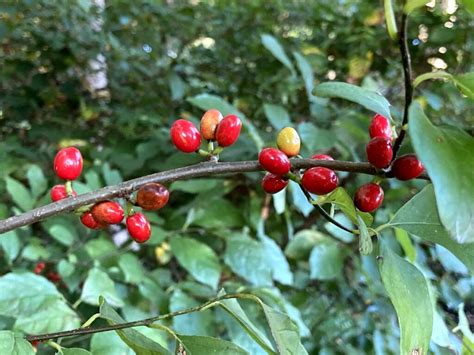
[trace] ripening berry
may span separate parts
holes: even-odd
[[[373,118],[370,124],[369,129],[369,133],[371,138],[380,137],[392,139],[392,131],[389,119],[379,114],[376,114]]]
[[[200,124],[200,131],[204,139],[209,140],[216,140],[216,131],[219,124],[223,118],[222,114],[218,110],[212,109],[209,110],[202,116]]]
[[[289,157],[295,156],[299,154],[301,145],[301,141],[297,131],[291,127],[284,127],[279,133],[277,137],[277,145],[279,149],[285,153]]]
[[[219,146],[223,147],[227,147],[235,143],[239,137],[242,125],[242,121],[235,115],[230,114],[224,117],[217,127],[216,134],[216,140]]]
[[[380,169],[385,168],[389,166],[393,156],[393,151],[390,138],[376,137],[370,140],[366,147],[366,151],[368,160],[373,166]]]
[[[356,192],[354,199],[355,206],[362,212],[372,212],[376,210],[382,204],[384,197],[384,193],[382,188],[378,185],[374,183],[367,183],[369,184],[362,185]]]
[[[51,271],[49,272],[48,272],[46,276],[48,280],[49,280],[54,283],[57,283],[61,281],[62,279],[60,275],[57,272]]]
[[[94,218],[91,212],[86,212],[81,215],[81,223],[85,226],[90,229],[98,229],[103,227],[103,225],[97,222]]]
[[[169,199],[169,192],[167,188],[162,185],[158,183],[150,183],[141,187],[138,191],[136,199],[136,204],[145,210],[156,210],[160,209],[166,205]]]
[[[37,274],[41,274],[43,270],[44,270],[46,265],[45,264],[44,262],[38,262],[35,267],[34,269],[34,273]]]
[[[398,157],[393,163],[391,171],[396,178],[400,180],[408,180],[416,178],[424,171],[424,167],[414,154],[409,154]]]
[[[171,139],[174,145],[181,151],[186,153],[190,153],[194,152],[198,150],[201,144],[201,135],[199,131],[193,123],[187,120],[179,119],[174,122],[170,130]]]
[[[332,160],[330,161],[334,160],[330,155],[324,154],[314,154],[311,158],[311,159],[322,160]]]
[[[318,195],[324,195],[329,193],[336,189],[338,185],[338,178],[336,174],[333,170],[323,167],[314,167],[307,170],[304,174],[301,180],[301,183],[305,189],[311,193]]]
[[[124,217],[124,212],[122,206],[118,203],[114,201],[103,201],[105,202],[100,202],[92,207],[91,212],[93,219],[97,221],[98,223],[103,225],[114,224],[120,223]]]
[[[83,167],[83,160],[80,151],[74,147],[62,148],[55,156],[53,167],[55,172],[58,177],[64,180],[74,180],[79,177],[82,171]]]
[[[66,198],[69,197],[67,193],[66,188],[64,185],[55,185],[50,191],[50,196],[52,201],[55,202]],[[73,189],[72,194],[73,197],[77,196],[77,194]]]
[[[262,167],[269,172],[281,176],[286,174],[290,171],[291,165],[290,161],[286,155],[281,151],[277,149],[273,148],[264,148],[259,155],[259,161]]]
[[[126,221],[127,229],[130,235],[137,243],[141,243],[146,242],[150,238],[151,234],[151,229],[150,224],[143,213],[135,213],[132,215],[127,217]]]
[[[288,180],[283,178],[284,177],[276,175],[269,173],[267,173],[263,178],[261,184],[264,191],[270,194],[274,194],[279,192],[285,188],[288,184]]]

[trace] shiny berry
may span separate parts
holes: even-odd
[[[301,141],[297,131],[291,127],[284,127],[279,133],[277,137],[277,145],[279,149],[285,153],[289,157],[295,156],[299,154],[301,145]]]
[[[264,191],[270,194],[274,194],[279,192],[285,188],[288,184],[288,180],[283,178],[280,176],[269,173],[267,173],[263,178],[261,184]]]
[[[64,180],[74,180],[79,177],[82,171],[83,167],[83,160],[80,151],[74,147],[62,148],[55,156],[53,167],[55,172],[58,177]]]
[[[304,174],[301,180],[301,183],[305,189],[311,193],[318,195],[324,195],[329,193],[336,189],[338,185],[338,178],[336,174],[333,170],[323,167],[314,167],[307,170]]]
[[[151,234],[151,229],[150,224],[143,213],[136,213],[126,218],[126,222],[127,228],[130,235],[137,243],[141,243],[146,242],[150,238]]]
[[[170,130],[171,139],[174,145],[181,151],[186,153],[190,153],[194,152],[198,150],[201,144],[201,135],[199,131],[193,123],[187,120],[181,119],[175,121]]]
[[[368,160],[373,166],[380,169],[385,168],[389,166],[393,156],[393,152],[390,138],[379,137],[375,137],[370,140],[366,147],[366,151]]]
[[[68,196],[66,189],[64,185],[55,185],[50,191],[50,196],[52,201],[54,202],[67,198]],[[73,189],[72,194],[73,197],[77,196],[77,194]]]
[[[114,201],[105,201],[97,204],[92,207],[91,212],[93,217],[98,223],[103,225],[120,223],[124,217],[124,212],[122,206],[118,203]]]
[[[136,204],[145,210],[156,210],[160,209],[166,205],[169,199],[169,192],[167,188],[160,184],[156,183],[150,183],[141,187],[138,191],[136,199]]]
[[[40,274],[45,268],[45,266],[46,266],[44,262],[41,262],[37,263],[34,269],[34,273],[36,274]]]
[[[370,124],[369,129],[370,138],[381,137],[392,139],[392,131],[389,119],[379,114],[376,114],[373,118]]]
[[[414,154],[408,154],[397,158],[394,162],[391,170],[393,174],[397,179],[402,180],[408,180],[416,178],[424,171],[424,167]]]
[[[322,160],[332,160],[330,161],[334,160],[330,155],[324,154],[314,154],[311,158],[311,159]]]
[[[273,148],[264,148],[259,155],[259,161],[262,167],[269,172],[281,176],[287,174],[290,170],[291,164],[287,156],[281,151],[277,149]]]
[[[62,279],[60,275],[57,272],[51,271],[49,272],[48,272],[46,276],[51,282],[56,283],[60,282]]]
[[[216,133],[217,127],[223,118],[222,114],[218,110],[212,109],[209,110],[202,116],[200,124],[200,130],[203,138],[207,140],[215,140]]]
[[[103,227],[103,225],[97,222],[94,218],[91,212],[86,212],[81,215],[81,223],[85,226],[90,229],[98,229]]]
[[[242,125],[242,121],[235,115],[230,114],[224,117],[217,127],[216,134],[216,140],[219,146],[223,147],[227,147],[235,143],[239,137]]]
[[[356,192],[354,199],[355,206],[362,212],[372,212],[376,210],[382,204],[384,197],[384,193],[382,188],[378,185],[374,183],[367,183],[369,184],[362,185]]]

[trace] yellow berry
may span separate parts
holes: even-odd
[[[300,151],[301,141],[299,136],[297,132],[294,128],[290,127],[284,127],[279,133],[277,137],[277,147],[289,157],[293,156],[298,155]]]

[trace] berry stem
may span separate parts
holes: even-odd
[[[72,182],[71,180],[67,180],[65,183],[65,186],[66,192],[69,198],[70,197],[73,195],[73,191]]]

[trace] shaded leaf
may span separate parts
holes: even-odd
[[[248,352],[231,342],[215,338],[203,336],[197,336],[177,335],[190,355],[213,354],[219,355],[222,354],[234,354],[239,355],[248,354]]]
[[[274,36],[267,34],[262,34],[261,37],[262,44],[283,64],[290,70],[293,75],[295,75],[295,70],[290,60],[286,54],[282,46]]]
[[[84,284],[81,295],[81,300],[88,304],[95,305],[99,305],[99,297],[101,296],[107,299],[110,304],[117,307],[121,307],[124,305],[122,301],[117,294],[113,280],[103,271],[97,268],[92,268],[89,272]]]
[[[310,268],[310,275],[311,279],[328,280],[336,278],[341,275],[343,264],[343,256],[338,244],[333,239],[325,238],[318,241],[318,242],[312,249],[309,260]]]
[[[417,8],[421,7],[428,3],[430,1],[428,0],[407,0],[403,9],[406,15],[410,13]]]
[[[32,196],[35,198],[37,198],[45,192],[48,186],[48,183],[41,168],[37,165],[31,165],[27,172],[27,176]]]
[[[10,177],[5,177],[7,191],[10,195],[12,199],[18,207],[24,211],[28,211],[32,209],[34,205],[34,201],[33,197],[30,192],[23,184],[16,180]]]
[[[5,355],[35,355],[36,351],[30,343],[22,337],[17,335],[10,331],[5,330],[0,332],[0,354]]]
[[[264,104],[263,109],[264,107],[264,112],[268,120],[277,131],[281,130],[283,128],[291,125],[291,120],[289,115],[285,108],[279,105],[268,104]]]

